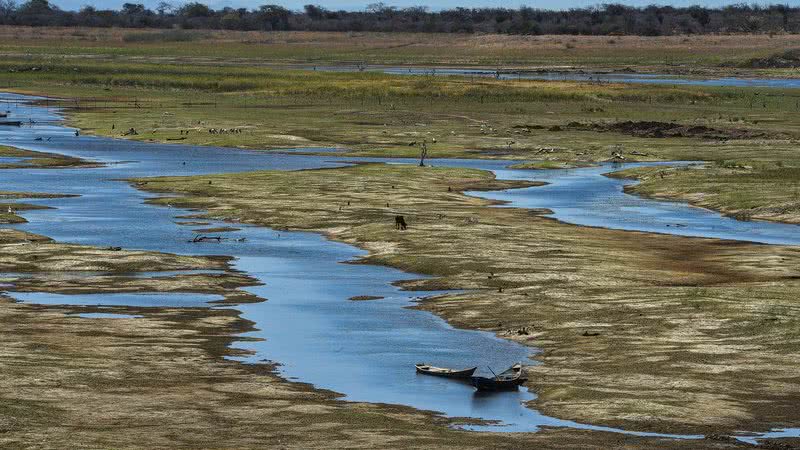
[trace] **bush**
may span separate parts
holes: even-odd
[[[158,32],[144,32],[128,33],[123,36],[123,42],[184,42],[200,40],[210,37],[209,32],[192,31],[176,29],[177,30],[166,30]]]

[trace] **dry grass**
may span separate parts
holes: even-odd
[[[442,418],[408,408],[337,401],[333,393],[315,390],[306,385],[286,382],[273,374],[271,364],[245,365],[222,358],[241,354],[230,346],[239,333],[251,330],[252,323],[242,320],[234,309],[43,306],[15,303],[0,294],[0,447],[57,449],[68,448],[332,448],[518,448],[525,445],[540,448],[574,447],[604,449],[620,441],[616,435],[565,430],[548,430],[532,435],[481,434],[452,430]],[[43,237],[0,228],[0,254],[8,255],[1,265],[2,283],[24,291],[69,293],[90,292],[206,292],[225,294],[254,281],[241,275],[132,278],[122,274],[80,276],[76,271],[121,271],[227,268],[224,261],[206,258],[188,258],[149,252],[114,251],[58,244]],[[696,443],[625,438],[626,445],[697,448]],[[97,312],[139,315],[133,319],[83,319],[76,314]],[[729,443],[708,441],[701,444],[709,448],[731,448]],[[33,278],[19,279],[12,272],[24,272]],[[32,267],[28,260],[44,261]]]
[[[691,70],[686,64],[712,66],[729,62],[739,62],[785,50],[800,47],[800,39],[795,35],[768,36],[763,34],[650,37],[630,36],[520,36],[493,34],[482,35],[406,33],[267,32],[203,31],[201,37],[187,42],[168,42],[155,39],[151,42],[126,42],[126,35],[164,35],[164,30],[18,27],[0,26],[0,40],[8,42],[4,51],[8,54],[35,53],[52,53],[56,47],[60,56],[110,57],[114,55],[192,57],[199,63],[205,58],[234,62],[233,58],[258,59],[263,63],[352,63],[364,61],[370,64],[429,64],[527,66],[587,66],[612,68],[629,66],[665,70]]]
[[[486,201],[462,196],[456,191],[469,187],[501,187],[509,184],[494,182],[488,173],[473,170],[368,165],[351,168],[287,173],[273,172],[182,178],[151,179],[143,188],[187,197],[169,200],[171,204],[208,209],[213,218],[236,218],[264,225],[317,231],[370,250],[365,262],[391,265],[409,271],[435,275],[439,278],[406,284],[417,289],[447,288],[476,289],[471,293],[428,300],[421,306],[450,320],[454,325],[493,331],[502,336],[542,348],[541,365],[532,368],[531,384],[540,395],[534,406],[550,414],[579,421],[674,432],[725,432],[793,425],[798,388],[793,361],[800,352],[797,303],[799,250],[791,248],[575,227],[536,216],[525,210],[489,208]],[[394,230],[393,214],[403,214],[411,227],[405,233]]]
[[[118,448],[261,448],[270,447],[303,449],[344,448],[421,448],[510,449],[523,447],[603,449],[616,446],[659,448],[736,448],[728,442],[674,442],[568,430],[545,430],[533,435],[484,434],[456,431],[445,427],[446,422],[427,413],[399,407],[335,401],[333,394],[314,390],[307,385],[286,382],[272,374],[270,364],[247,366],[221,359],[223,355],[237,354],[228,348],[234,334],[248,330],[250,325],[237,317],[237,312],[229,309],[155,309],[117,308],[113,312],[145,315],[140,319],[81,319],[73,314],[97,311],[93,308],[41,307],[11,303],[0,298],[0,446],[5,448],[84,449]]]

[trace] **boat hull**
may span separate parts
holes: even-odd
[[[464,379],[470,379],[477,368],[476,367],[460,370],[447,369],[424,365],[416,365],[416,369],[417,373],[445,378]]]
[[[523,376],[522,365],[518,363],[498,375],[494,377],[472,376],[470,380],[473,386],[479,391],[496,391],[515,390],[520,385],[527,381],[527,378]]]
[[[479,377],[471,377],[472,385],[479,391],[497,391],[514,390],[526,380],[522,377],[506,380],[499,380],[492,378],[477,376]]]

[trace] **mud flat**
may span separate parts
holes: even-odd
[[[666,342],[658,351],[668,352],[668,361],[651,367],[652,360],[631,369],[630,359],[625,367],[613,363],[618,340],[624,356],[638,356],[633,350],[650,354],[629,342],[633,337],[615,328],[604,327],[619,320],[619,308],[631,308],[621,302],[612,308],[604,303],[604,298],[592,297],[590,287],[633,292],[638,286],[644,294],[656,288],[711,286],[736,279],[738,283],[780,283],[792,277],[794,255],[782,247],[755,246],[750,244],[664,237],[667,240],[649,241],[650,235],[640,234],[641,239],[631,239],[631,234],[573,227],[538,217],[530,211],[487,207],[493,203],[480,199],[465,197],[460,193],[464,189],[501,189],[531,185],[530,181],[502,182],[493,179],[490,173],[479,170],[367,165],[337,170],[313,170],[281,174],[279,171],[225,176],[199,175],[191,178],[176,178],[169,181],[190,183],[179,188],[156,181],[153,188],[195,198],[156,201],[174,208],[181,206],[210,210],[210,218],[221,217],[243,224],[238,232],[274,242],[269,249],[281,249],[281,239],[276,239],[286,227],[326,233],[337,239],[357,244],[372,251],[364,260],[394,266],[402,266],[419,273],[438,275],[439,278],[403,282],[403,287],[432,289],[430,288],[463,287],[475,290],[457,295],[427,301],[441,306],[451,301],[460,306],[453,312],[468,311],[464,322],[546,350],[540,357],[547,367],[536,367],[537,374],[556,368],[567,373],[545,378],[538,376],[534,386],[541,386],[541,396],[533,406],[566,417],[579,417],[589,423],[622,423],[627,429],[674,429],[677,432],[715,429],[728,434],[737,422],[730,418],[730,409],[714,417],[714,425],[693,422],[698,417],[685,411],[686,399],[661,389],[663,368],[670,371],[669,378],[679,374],[684,387],[680,394],[702,406],[706,396],[716,401],[731,393],[730,385],[724,395],[716,380],[697,380],[699,375],[674,368],[677,363],[685,363],[686,349],[715,354],[720,343],[716,338],[679,339],[686,334],[658,336],[658,342]],[[227,428],[202,444],[210,447],[236,431],[236,435],[217,446],[230,446],[232,441],[243,445],[263,445],[265,433],[280,427],[281,444],[287,428],[292,429],[286,442],[345,442],[340,433],[361,437],[366,428],[372,437],[379,436],[388,439],[391,445],[408,446],[409,427],[386,420],[399,418],[398,412],[407,413],[415,428],[410,435],[419,439],[424,434],[426,446],[519,447],[521,442],[544,447],[586,442],[604,447],[624,442],[626,445],[678,447],[735,446],[730,440],[691,442],[591,433],[579,430],[548,430],[534,434],[514,434],[509,436],[449,430],[441,425],[452,422],[403,407],[334,403],[336,408],[373,408],[374,416],[365,417],[360,409],[351,418],[341,411],[351,410],[337,409],[334,411],[335,420],[314,414],[302,416],[288,414],[286,411],[297,411],[297,401],[278,402],[279,416],[260,414],[272,402],[249,401],[252,397],[237,391],[225,399],[227,405],[245,402],[248,413],[258,417],[260,430],[249,434],[247,428],[236,428],[236,424],[250,421],[220,422]],[[130,214],[147,218],[148,228],[132,226],[124,220],[111,223],[106,219],[117,212],[103,197],[86,198],[82,219],[106,232],[87,236],[83,223],[49,225],[46,220],[34,221],[24,227],[53,231],[57,236],[74,236],[105,244],[156,248],[165,241],[149,242],[142,235],[163,236],[162,232],[175,230],[174,215],[171,210],[141,205],[142,196],[118,182],[103,193],[113,192],[129,200],[119,206]],[[89,295],[99,295],[107,301],[112,296],[143,294],[137,291],[140,276],[131,280],[130,292],[114,292],[111,288],[99,294],[88,294],[86,287],[60,267],[58,277],[66,280],[61,293],[16,292],[22,300],[34,294],[49,295],[51,300],[64,301],[65,297],[85,295],[80,306],[61,307],[82,313],[117,313],[144,316],[144,307],[131,301],[125,306],[118,305],[109,311],[106,304],[87,299]],[[179,397],[152,391],[159,400],[163,394],[175,400],[173,409],[185,412],[173,416],[181,418],[181,423],[169,422],[169,436],[145,436],[140,429],[136,435],[147,442],[168,442],[173,445],[187,434],[187,429],[204,428],[198,436],[208,436],[216,427],[208,425],[218,407],[211,404],[204,414],[197,413],[195,397]],[[166,291],[159,294],[174,301],[178,293],[194,295],[199,301],[188,303],[185,313],[208,309],[207,301],[217,299],[210,286],[207,293],[181,292],[186,285],[195,285],[195,274],[171,274],[162,281],[146,282],[159,285]],[[174,148],[165,149],[152,144],[120,145],[117,154],[137,153],[142,159],[151,151],[158,157],[152,166],[170,170],[183,167],[179,158],[175,164]],[[215,328],[227,339],[226,346],[234,339],[239,350],[224,350],[228,358],[247,359],[254,355],[242,351],[259,343],[252,340],[260,334],[249,327],[238,328],[243,334],[232,337],[229,332],[237,327]],[[675,313],[673,305],[664,308],[644,323],[631,316],[624,319],[633,323],[634,331],[658,323],[671,331],[672,322],[682,317],[669,316]],[[178,253],[219,253],[221,248],[233,249],[233,243],[221,244],[216,247],[197,247],[185,240],[171,239],[169,246]],[[210,360],[199,357],[181,358],[174,341],[155,340],[156,348],[166,347],[174,364],[206,363]],[[278,162],[278,167],[293,167],[299,161],[319,166],[321,161],[269,157],[247,153],[247,168],[252,169],[254,160]],[[647,391],[667,406],[657,410],[633,398],[645,388],[657,387],[657,392]],[[371,308],[392,300],[387,299],[374,302],[336,302],[336,308]],[[140,417],[153,396],[134,403],[122,415]],[[110,184],[108,175],[87,172],[79,183],[70,184],[71,190],[80,191],[86,179],[99,179]],[[84,324],[91,320],[113,322],[107,326],[118,327],[145,319],[86,319],[72,316]],[[394,229],[394,214],[404,214],[410,225],[406,233]],[[203,393],[226,391],[214,378],[212,385],[195,384]],[[753,409],[744,395],[735,399],[741,410],[740,419]],[[274,225],[280,231],[257,233],[247,223]],[[272,273],[269,279],[279,291],[287,280],[283,273]],[[475,299],[487,312],[464,309],[463,299]],[[113,435],[116,428],[93,431],[118,447]],[[211,149],[184,147],[193,151],[196,158],[216,154]],[[277,302],[241,304],[236,309],[251,313],[258,306]],[[748,254],[753,267],[735,267],[731,261],[741,262],[740,256]],[[562,350],[570,360],[564,363],[557,363],[559,354],[547,354],[548,349]],[[136,384],[122,375],[111,387],[119,396],[119,384]],[[192,264],[175,264],[171,271],[201,270]],[[373,289],[355,289],[339,301],[355,295],[379,292]],[[561,314],[558,308],[570,309],[582,303],[575,316]],[[742,428],[756,429],[759,425],[753,420],[741,420]],[[763,385],[755,385],[753,397],[763,401]],[[242,152],[224,150],[228,160],[245,156]],[[71,200],[48,200],[53,206],[69,207]],[[553,400],[552,383],[567,391]],[[81,144],[101,146],[104,141],[81,138]],[[133,166],[139,173],[153,171],[146,163]],[[325,241],[319,249],[341,248],[345,246]],[[626,381],[620,394],[612,377]],[[203,318],[204,336],[215,333]],[[141,331],[133,341],[137,349],[142,349]],[[566,349],[558,347],[559,332],[565,337]],[[767,249],[777,251],[782,256],[770,260]],[[265,380],[248,378],[249,387],[260,393],[253,383]],[[354,255],[353,251],[329,252],[338,259],[338,255]],[[44,186],[49,178],[40,174],[35,180]],[[257,293],[270,286],[243,287]],[[578,404],[590,397],[590,411]],[[111,254],[125,255],[114,247],[104,250]],[[641,414],[633,419],[623,407]],[[773,362],[770,353],[754,353]],[[785,399],[783,392],[772,393],[775,399]],[[450,337],[458,333],[475,333],[450,329]],[[582,354],[582,347],[591,349],[594,355]],[[764,300],[770,306],[777,301],[771,296]],[[243,194],[245,190],[257,191],[255,197]],[[247,266],[247,261],[236,261],[237,268]],[[683,299],[680,291],[672,290],[679,301]],[[59,267],[51,258],[44,258],[53,267]],[[689,331],[696,330],[694,322],[688,321]],[[246,255],[247,245],[235,250]],[[574,386],[587,387],[579,392],[570,389]],[[91,284],[102,287],[104,282],[92,280]],[[103,268],[89,264],[93,273]],[[453,314],[449,318],[455,324],[460,318]],[[91,153],[91,147],[73,151]],[[28,174],[16,183],[28,183]],[[330,288],[330,280],[323,278],[320,281]],[[733,358],[723,351],[722,361]],[[568,339],[589,339],[589,344]],[[298,388],[298,384],[286,384],[290,390]],[[399,429],[406,437],[395,439]],[[318,236],[301,241],[323,240]],[[355,268],[368,266],[335,264]],[[707,368],[692,368],[707,374]],[[595,377],[596,384],[583,382]],[[575,367],[569,367],[575,353]],[[592,405],[614,406],[596,409]],[[268,269],[278,272],[279,264]],[[636,420],[647,412],[649,418]],[[490,322],[481,322],[484,313]],[[161,307],[169,311],[175,304]],[[209,226],[220,226],[209,219]],[[763,430],[775,423],[764,423]],[[221,285],[209,279],[209,285]],[[774,314],[783,317],[780,308]],[[372,427],[372,419],[381,425]],[[434,318],[416,310],[432,321]],[[364,445],[375,445],[374,439]],[[148,190],[151,182],[142,185]],[[291,275],[292,267],[284,268]],[[708,313],[714,319],[716,311]]]
[[[730,434],[739,429],[764,430],[790,423],[797,400],[790,355],[800,351],[800,337],[795,328],[794,299],[800,286],[796,281],[800,252],[797,248],[578,227],[539,217],[521,209],[490,207],[492,202],[461,195],[462,189],[511,187],[483,171],[394,165],[361,165],[356,167],[285,173],[269,171],[241,174],[151,179],[138,187],[172,196],[155,202],[208,210],[210,219],[233,218],[272,227],[317,231],[371,251],[363,262],[384,264],[437,277],[404,284],[412,289],[470,289],[468,293],[430,298],[419,306],[447,318],[454,325],[491,331],[503,337],[541,348],[540,365],[532,366],[529,384],[539,395],[533,406],[556,417],[641,430]],[[405,232],[394,230],[394,214],[402,214],[410,224]]]
[[[337,401],[337,395],[277,377],[274,363],[242,364],[228,359],[244,355],[233,343],[247,340],[240,334],[252,330],[253,323],[242,319],[235,309],[185,302],[199,291],[231,299],[233,292],[256,281],[230,271],[222,275],[173,275],[185,271],[225,271],[229,268],[227,258],[192,257],[55,243],[50,238],[10,229],[0,229],[0,284],[11,296],[57,299],[49,305],[16,302],[6,295],[0,295],[0,372],[0,445],[14,447],[36,444],[38,448],[62,448],[79,442],[87,448],[124,448],[188,446],[210,448],[262,448],[265,442],[277,442],[292,448],[318,448],[336,446],[408,448],[424,443],[425,447],[514,448],[527,444],[545,448],[567,445],[599,449],[622,442],[616,434],[559,429],[543,430],[535,434],[474,433],[449,429],[446,418],[406,407]],[[102,304],[57,304],[59,298],[77,297],[109,299],[108,293],[146,293],[151,296],[168,298],[181,291],[185,304],[158,307]],[[663,444],[675,448],[698,448],[686,442],[630,437],[624,437],[624,443]],[[708,447],[729,448],[735,444],[707,441]]]

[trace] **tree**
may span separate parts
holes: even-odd
[[[143,4],[124,3],[121,10],[122,14],[127,15],[136,15],[145,13],[145,8]]]
[[[322,19],[327,15],[328,11],[323,7],[318,5],[309,4],[304,6],[304,10],[306,15],[313,20],[314,19]]]
[[[704,29],[710,22],[710,15],[707,9],[695,6],[690,9],[690,14]]]
[[[16,9],[16,4],[14,0],[0,0],[0,16],[4,21],[4,22],[11,18],[14,13]]]
[[[19,8],[19,13],[23,15],[40,15],[49,14],[55,11],[55,8],[50,4],[48,0],[30,0],[25,3]]]
[[[228,11],[220,20],[220,24],[224,29],[233,30],[242,29],[242,17],[238,11]]]
[[[188,18],[205,17],[210,17],[213,15],[213,11],[209,7],[204,4],[196,2],[188,3],[179,9],[179,14],[183,16]]]
[[[291,12],[287,9],[278,5],[271,4],[269,5],[262,5],[259,9],[257,13],[261,22],[266,30],[289,30],[288,21]]]
[[[164,1],[162,1],[157,5],[156,10],[160,16],[163,16],[168,13],[173,11],[175,9],[173,5],[171,3]]]
[[[61,10],[47,0],[0,0],[0,23],[39,26],[74,26],[179,27],[201,29],[280,30],[422,32],[454,33],[463,32],[526,34],[621,34],[645,35],[734,32],[735,31],[800,33],[800,7],[785,5],[766,6],[737,4],[715,9],[699,6],[686,7],[658,6],[636,7],[611,3],[592,7],[563,10],[544,10],[523,6],[518,9],[499,7],[477,8],[457,7],[447,10],[430,11],[423,7],[396,8],[381,2],[371,3],[362,11],[333,11],[312,3],[305,5],[302,11],[291,11],[279,5],[267,4],[253,10],[225,7],[215,10],[198,0],[192,0],[176,9],[171,0],[153,0],[159,2],[154,12],[134,0],[127,0],[119,10],[84,8],[79,12]]]

